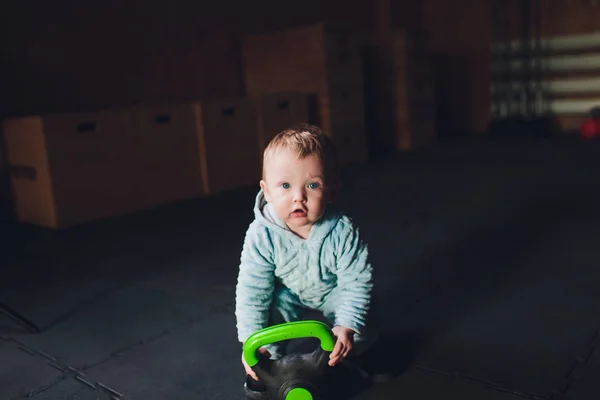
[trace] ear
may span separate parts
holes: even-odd
[[[267,202],[271,202],[271,198],[266,182],[263,180],[261,180],[260,183],[260,187],[263,191],[265,198]]]

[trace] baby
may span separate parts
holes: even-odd
[[[365,334],[373,284],[372,270],[366,244],[362,241],[357,228],[349,217],[334,209],[332,204],[341,188],[336,149],[331,139],[317,127],[305,124],[284,131],[275,136],[264,151],[263,175],[254,208],[255,218],[247,230],[242,251],[236,290],[236,309],[238,339],[243,343],[253,333],[268,326],[298,320],[309,310],[320,311],[333,327],[336,343],[330,356],[329,365],[334,366],[350,354],[355,355],[372,343],[373,336]],[[282,357],[282,342],[263,347],[260,351],[273,359]],[[247,376],[246,385],[259,379],[241,357]]]

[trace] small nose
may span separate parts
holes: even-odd
[[[303,203],[306,202],[306,195],[304,190],[302,189],[304,188],[299,188],[294,192],[294,196],[293,201],[295,202],[299,202]]]

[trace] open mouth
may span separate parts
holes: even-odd
[[[297,209],[295,209],[292,213],[293,216],[300,217],[305,216],[307,214],[306,210],[299,208]]]

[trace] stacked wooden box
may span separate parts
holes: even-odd
[[[10,183],[8,177],[8,166],[6,156],[6,149],[4,143],[3,136],[0,129],[0,222],[10,219],[11,215],[11,206]]]
[[[283,92],[279,93],[271,93],[258,96],[255,100],[257,105],[258,131],[259,146],[261,153],[276,134],[294,125],[302,123],[316,123],[317,119],[316,112],[316,104],[314,96],[309,94],[297,92]]]
[[[336,140],[342,165],[366,161],[368,157],[365,112],[365,105],[369,105],[371,114],[382,128],[375,131],[391,131],[388,146],[396,150],[424,146],[434,141],[434,101],[432,60],[423,41],[398,33],[386,45],[380,45],[368,75],[377,77],[376,84],[365,85],[363,43],[359,38],[323,24],[317,24],[273,33],[248,36],[243,41],[243,54],[246,94],[242,97],[170,104],[157,104],[79,114],[46,115],[5,120],[3,125],[15,213],[19,221],[55,228],[69,227],[88,221],[155,207],[163,204],[210,195],[241,187],[258,185],[261,173],[261,154],[268,142],[279,132],[295,124],[305,122],[319,125]],[[365,103],[365,88],[369,88],[373,106]]]
[[[198,116],[198,134],[204,147],[201,151],[204,156],[204,160],[202,168],[206,194],[213,194],[240,187],[256,185],[258,189],[261,173],[261,163],[258,140],[256,105],[251,99],[241,97],[228,99],[208,101],[196,104]]]
[[[199,197],[207,193],[201,167],[203,159],[202,144],[197,134],[197,112],[194,103],[181,103],[179,104],[155,104],[135,107],[128,110],[130,121],[130,129],[123,134],[135,143],[135,155],[132,154],[130,168],[135,170],[136,180],[131,184],[135,186],[135,195],[138,200],[140,208],[147,208],[181,200]]]
[[[396,32],[393,39],[393,61],[395,81],[395,120],[398,134],[399,149],[406,149],[415,148],[432,145],[436,140],[435,127],[435,77],[433,57],[428,43],[425,37],[417,36],[410,36],[403,32]]]
[[[374,146],[376,150],[389,151],[407,150],[431,145],[436,141],[435,124],[435,87],[434,64],[427,39],[422,36],[408,35],[404,32],[394,32],[389,40],[369,45],[366,52],[367,84],[369,103],[367,107],[369,126],[372,130]]]
[[[98,112],[89,114],[37,116],[5,120],[3,126],[16,216],[18,220],[48,227],[69,226],[89,217],[98,218],[133,210],[133,187],[135,172],[127,161],[134,150],[134,143],[127,135],[127,122],[122,112]]]
[[[51,228],[65,228],[89,221],[150,208],[176,201],[195,198],[247,185],[258,184],[260,177],[260,162],[254,102],[244,98],[214,100],[198,103],[155,105],[119,110],[108,110],[85,114],[68,114],[28,117],[4,120],[3,127],[15,214],[18,221]]]
[[[339,147],[341,162],[345,164],[367,160],[367,152],[364,113],[364,90],[361,46],[344,33],[328,28],[324,23],[272,33],[247,36],[243,42],[245,85],[247,96],[256,97],[268,94],[290,91],[316,95],[318,124],[333,137]]]

